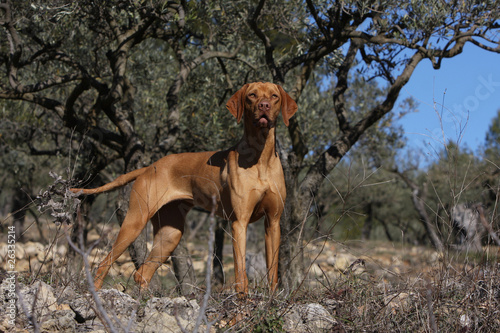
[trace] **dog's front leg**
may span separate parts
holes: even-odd
[[[246,234],[247,230],[248,222],[244,222],[240,221],[235,221],[232,223],[233,251],[234,262],[235,278],[235,288],[240,297],[244,297],[248,292],[248,281],[246,273],[246,265],[245,261],[246,249]]]
[[[265,222],[265,239],[266,261],[268,277],[269,285],[272,292],[274,292],[276,288],[278,280],[278,266],[279,250],[281,233],[280,228],[280,216],[277,215],[271,216],[266,215]]]

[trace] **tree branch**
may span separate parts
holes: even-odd
[[[306,145],[303,136],[302,132],[296,117],[292,117],[289,121],[288,131],[292,142],[292,149],[299,163],[302,162],[305,156],[309,150]],[[303,65],[300,74],[296,78],[296,82],[293,88],[290,92],[290,96],[296,101],[298,101],[317,63],[314,61],[309,61]]]
[[[316,9],[313,2],[310,0],[306,0],[307,7],[308,7],[311,14],[315,21],[318,28],[322,33],[325,37],[329,36],[328,30],[327,29],[324,25],[324,21],[320,18]]]
[[[350,138],[349,141],[355,143],[360,136],[357,134],[362,134],[368,128],[383,117],[387,113],[391,111],[402,89],[410,79],[416,67],[424,57],[418,50],[409,60],[404,69],[394,82],[389,89],[385,100],[373,109],[353,127],[353,130],[349,134]]]
[[[347,116],[347,111],[345,105],[345,93],[348,89],[348,85],[349,73],[351,69],[355,62],[357,51],[360,49],[361,45],[359,42],[352,41],[350,45],[345,58],[337,72],[337,84],[333,96],[334,109],[336,114],[339,125],[340,130],[344,133],[348,132],[351,128],[350,123]]]
[[[497,47],[494,48],[486,45],[472,38],[471,37],[470,42],[479,47],[487,51],[498,53],[500,53],[500,43],[497,43]],[[485,37],[481,36],[481,37],[486,39]],[[494,42],[492,41],[491,41],[492,43]]]
[[[157,154],[167,153],[173,146],[177,140],[180,134],[179,121],[180,123],[180,112],[178,108],[178,96],[182,87],[187,80],[190,73],[197,67],[210,59],[216,58],[219,59],[235,59],[242,45],[237,45],[236,49],[232,52],[212,51],[204,52],[190,62],[185,62],[184,54],[177,42],[173,42],[172,46],[180,67],[179,72],[174,80],[167,93],[166,98],[169,111],[167,121],[167,126],[160,128],[156,136],[156,140],[155,149]],[[166,131],[169,135],[164,135]]]
[[[285,83],[284,82],[284,75],[280,69],[276,64],[273,53],[274,52],[274,48],[269,37],[259,27],[257,22],[263,8],[265,4],[266,0],[260,0],[252,15],[248,19],[248,23],[250,27],[254,32],[259,39],[261,40],[265,50],[265,56],[266,64],[270,71],[274,82],[281,84]]]
[[[37,104],[49,110],[54,111],[62,120],[64,116],[64,105],[60,102],[54,99],[47,98],[33,93],[21,93],[13,91],[8,91],[4,92],[0,92],[0,99],[22,100],[33,103]]]
[[[300,195],[304,197],[303,202],[309,202],[308,198],[317,194],[321,185],[325,178],[339,162],[342,158],[358,140],[363,133],[372,125],[379,120],[386,114],[391,111],[397,99],[402,88],[409,80],[416,66],[424,57],[418,50],[411,58],[400,75],[389,89],[385,100],[374,108],[363,118],[350,128],[345,121],[343,125],[345,131],[335,139],[331,147],[321,154],[316,161],[310,168],[300,185]],[[351,53],[349,57],[354,57],[354,51],[357,46],[350,46]],[[339,93],[338,100],[344,97]],[[341,114],[341,121],[343,121]]]

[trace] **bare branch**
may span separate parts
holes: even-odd
[[[84,78],[82,74],[70,74],[62,76],[55,76],[44,81],[39,82],[35,84],[24,86],[20,84],[16,87],[16,91],[20,93],[30,93],[39,92],[53,87],[59,85],[75,81],[81,80]]]
[[[48,98],[32,93],[21,93],[13,91],[7,91],[5,92],[0,92],[0,99],[21,100],[37,104],[51,111],[55,111],[58,116],[63,120],[64,114],[64,105],[60,102],[56,100]]]
[[[193,332],[197,332],[201,324],[202,320],[207,322],[207,330],[208,332],[212,323],[208,323],[207,318],[205,313],[208,305],[208,302],[211,296],[211,287],[212,265],[212,261],[210,255],[209,255],[207,259],[206,266],[206,272],[205,277],[206,285],[206,289],[200,309],[196,321]],[[216,207],[216,198],[214,195],[212,198],[212,209],[210,215],[208,250],[208,254],[213,254],[214,252],[215,229],[216,221],[215,213]]]

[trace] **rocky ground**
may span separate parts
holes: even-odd
[[[16,243],[17,294],[12,298],[12,280],[9,274],[7,244],[0,243],[0,259],[5,270],[1,275],[0,332],[105,332],[190,332],[194,331],[277,332],[334,332],[357,331],[362,327],[372,326],[365,331],[384,331],[384,325],[408,329],[413,325],[404,321],[412,317],[422,328],[415,331],[429,331],[434,326],[453,324],[449,331],[471,331],[488,323],[490,327],[500,327],[499,311],[500,297],[498,266],[481,264],[484,258],[490,263],[498,258],[498,248],[487,248],[477,259],[450,252],[442,256],[429,248],[379,242],[353,242],[340,244],[333,242],[313,242],[303,245],[308,263],[306,280],[290,294],[270,295],[254,281],[252,285],[252,294],[245,300],[238,299],[230,289],[213,292],[207,303],[203,304],[204,283],[200,283],[200,291],[186,297],[177,297],[171,292],[140,292],[128,281],[135,269],[128,255],[123,255],[111,270],[108,287],[94,295],[88,290],[84,273],[75,274],[69,279],[63,279],[61,271],[68,267],[66,245],[49,246],[36,242]],[[247,259],[249,263],[249,278],[260,282],[265,273],[263,253],[250,253]],[[190,244],[194,267],[202,282],[207,254],[202,245]],[[158,279],[174,280],[167,265],[158,271]],[[226,276],[232,277],[232,258],[228,247],[225,266]],[[91,262],[98,263],[105,253],[95,248],[90,255]],[[16,299],[14,310],[11,299]]]

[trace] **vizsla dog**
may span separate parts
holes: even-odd
[[[235,289],[241,295],[248,294],[248,282],[245,269],[246,233],[248,224],[265,217],[265,239],[266,261],[270,286],[273,291],[277,284],[278,254],[280,242],[280,218],[283,211],[286,194],[283,171],[275,146],[275,127],[280,111],[284,122],[288,127],[289,120],[297,110],[297,104],[279,85],[259,82],[245,85],[231,97],[226,106],[238,122],[244,119],[244,133],[242,139],[233,147],[225,151],[174,154],[164,157],[150,166],[122,175],[112,182],[95,189],[70,189],[74,193],[94,194],[112,190],[135,180],[131,192],[128,211],[111,251],[98,267],[95,279],[95,289],[100,289],[111,266],[117,259],[138,236],[151,218],[153,226],[154,238],[153,249],[144,263],[134,275],[134,280],[142,287],[146,288],[157,268],[166,261],[178,244],[183,233],[186,213],[194,206],[199,206],[209,211],[213,208],[213,196],[216,200],[215,213],[231,222],[235,273]]]

